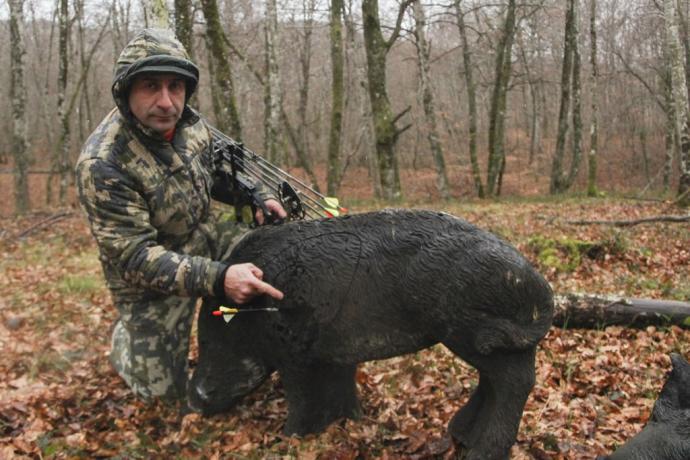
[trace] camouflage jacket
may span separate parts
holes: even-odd
[[[214,244],[217,240],[215,220],[209,210],[213,184],[218,179],[210,132],[206,123],[187,105],[176,127],[172,141],[168,142],[162,136],[140,124],[130,113],[127,101],[128,75],[144,60],[163,59],[167,56],[188,61],[187,53],[173,36],[148,29],[137,37],[123,51],[116,66],[113,94],[117,107],[110,112],[86,141],[76,166],[76,173],[80,202],[89,219],[92,232],[97,241],[106,281],[116,301],[134,301],[159,295],[203,296],[214,295],[227,265],[210,258],[217,252]],[[191,95],[188,84],[187,99]]]

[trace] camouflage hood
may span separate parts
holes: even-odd
[[[174,73],[186,78],[186,99],[189,100],[197,86],[199,75],[198,67],[191,61],[187,51],[171,31],[163,29],[144,29],[139,33],[125,46],[116,63],[112,89],[113,98],[122,115],[129,121],[133,121],[128,102],[129,89],[134,77],[142,73],[154,72],[167,73]],[[186,106],[184,112],[190,112]],[[183,114],[185,119],[187,114]]]

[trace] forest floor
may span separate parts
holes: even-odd
[[[265,458],[336,459],[450,458],[453,450],[445,426],[477,384],[477,372],[440,346],[402,357],[360,365],[357,378],[364,414],[361,420],[337,422],[321,434],[300,438],[283,436],[280,431],[288,412],[279,378],[275,376],[229,413],[206,419],[192,413],[181,417],[175,407],[138,402],[111,368],[107,360],[110,332],[116,313],[102,279],[96,248],[84,219],[78,211],[47,221],[51,214],[43,213],[0,221],[0,458]],[[599,330],[552,329],[538,348],[536,386],[527,403],[511,459],[581,459],[607,453],[641,430],[670,368],[669,352],[675,351],[690,359],[690,330],[666,325],[639,330],[603,325]],[[610,199],[532,199],[415,205],[448,211],[496,233],[517,246],[547,278],[557,293],[579,292],[690,301],[690,229],[687,223],[653,223],[620,228],[603,225],[571,225],[568,221],[583,219],[633,219],[665,214],[683,214],[668,203]],[[594,254],[578,251],[580,241],[597,244],[602,250]],[[375,208],[376,204],[360,202],[350,212]]]

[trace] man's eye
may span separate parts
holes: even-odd
[[[184,87],[184,83],[181,81],[173,81],[175,82],[171,82],[169,89],[170,91],[177,92],[181,91]]]

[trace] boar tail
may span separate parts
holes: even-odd
[[[479,327],[474,337],[474,346],[479,353],[487,355],[498,349],[511,350],[526,350],[535,346],[547,333],[552,323],[553,308],[535,306],[531,322],[527,324],[522,324],[513,320],[501,318],[496,318]]]

